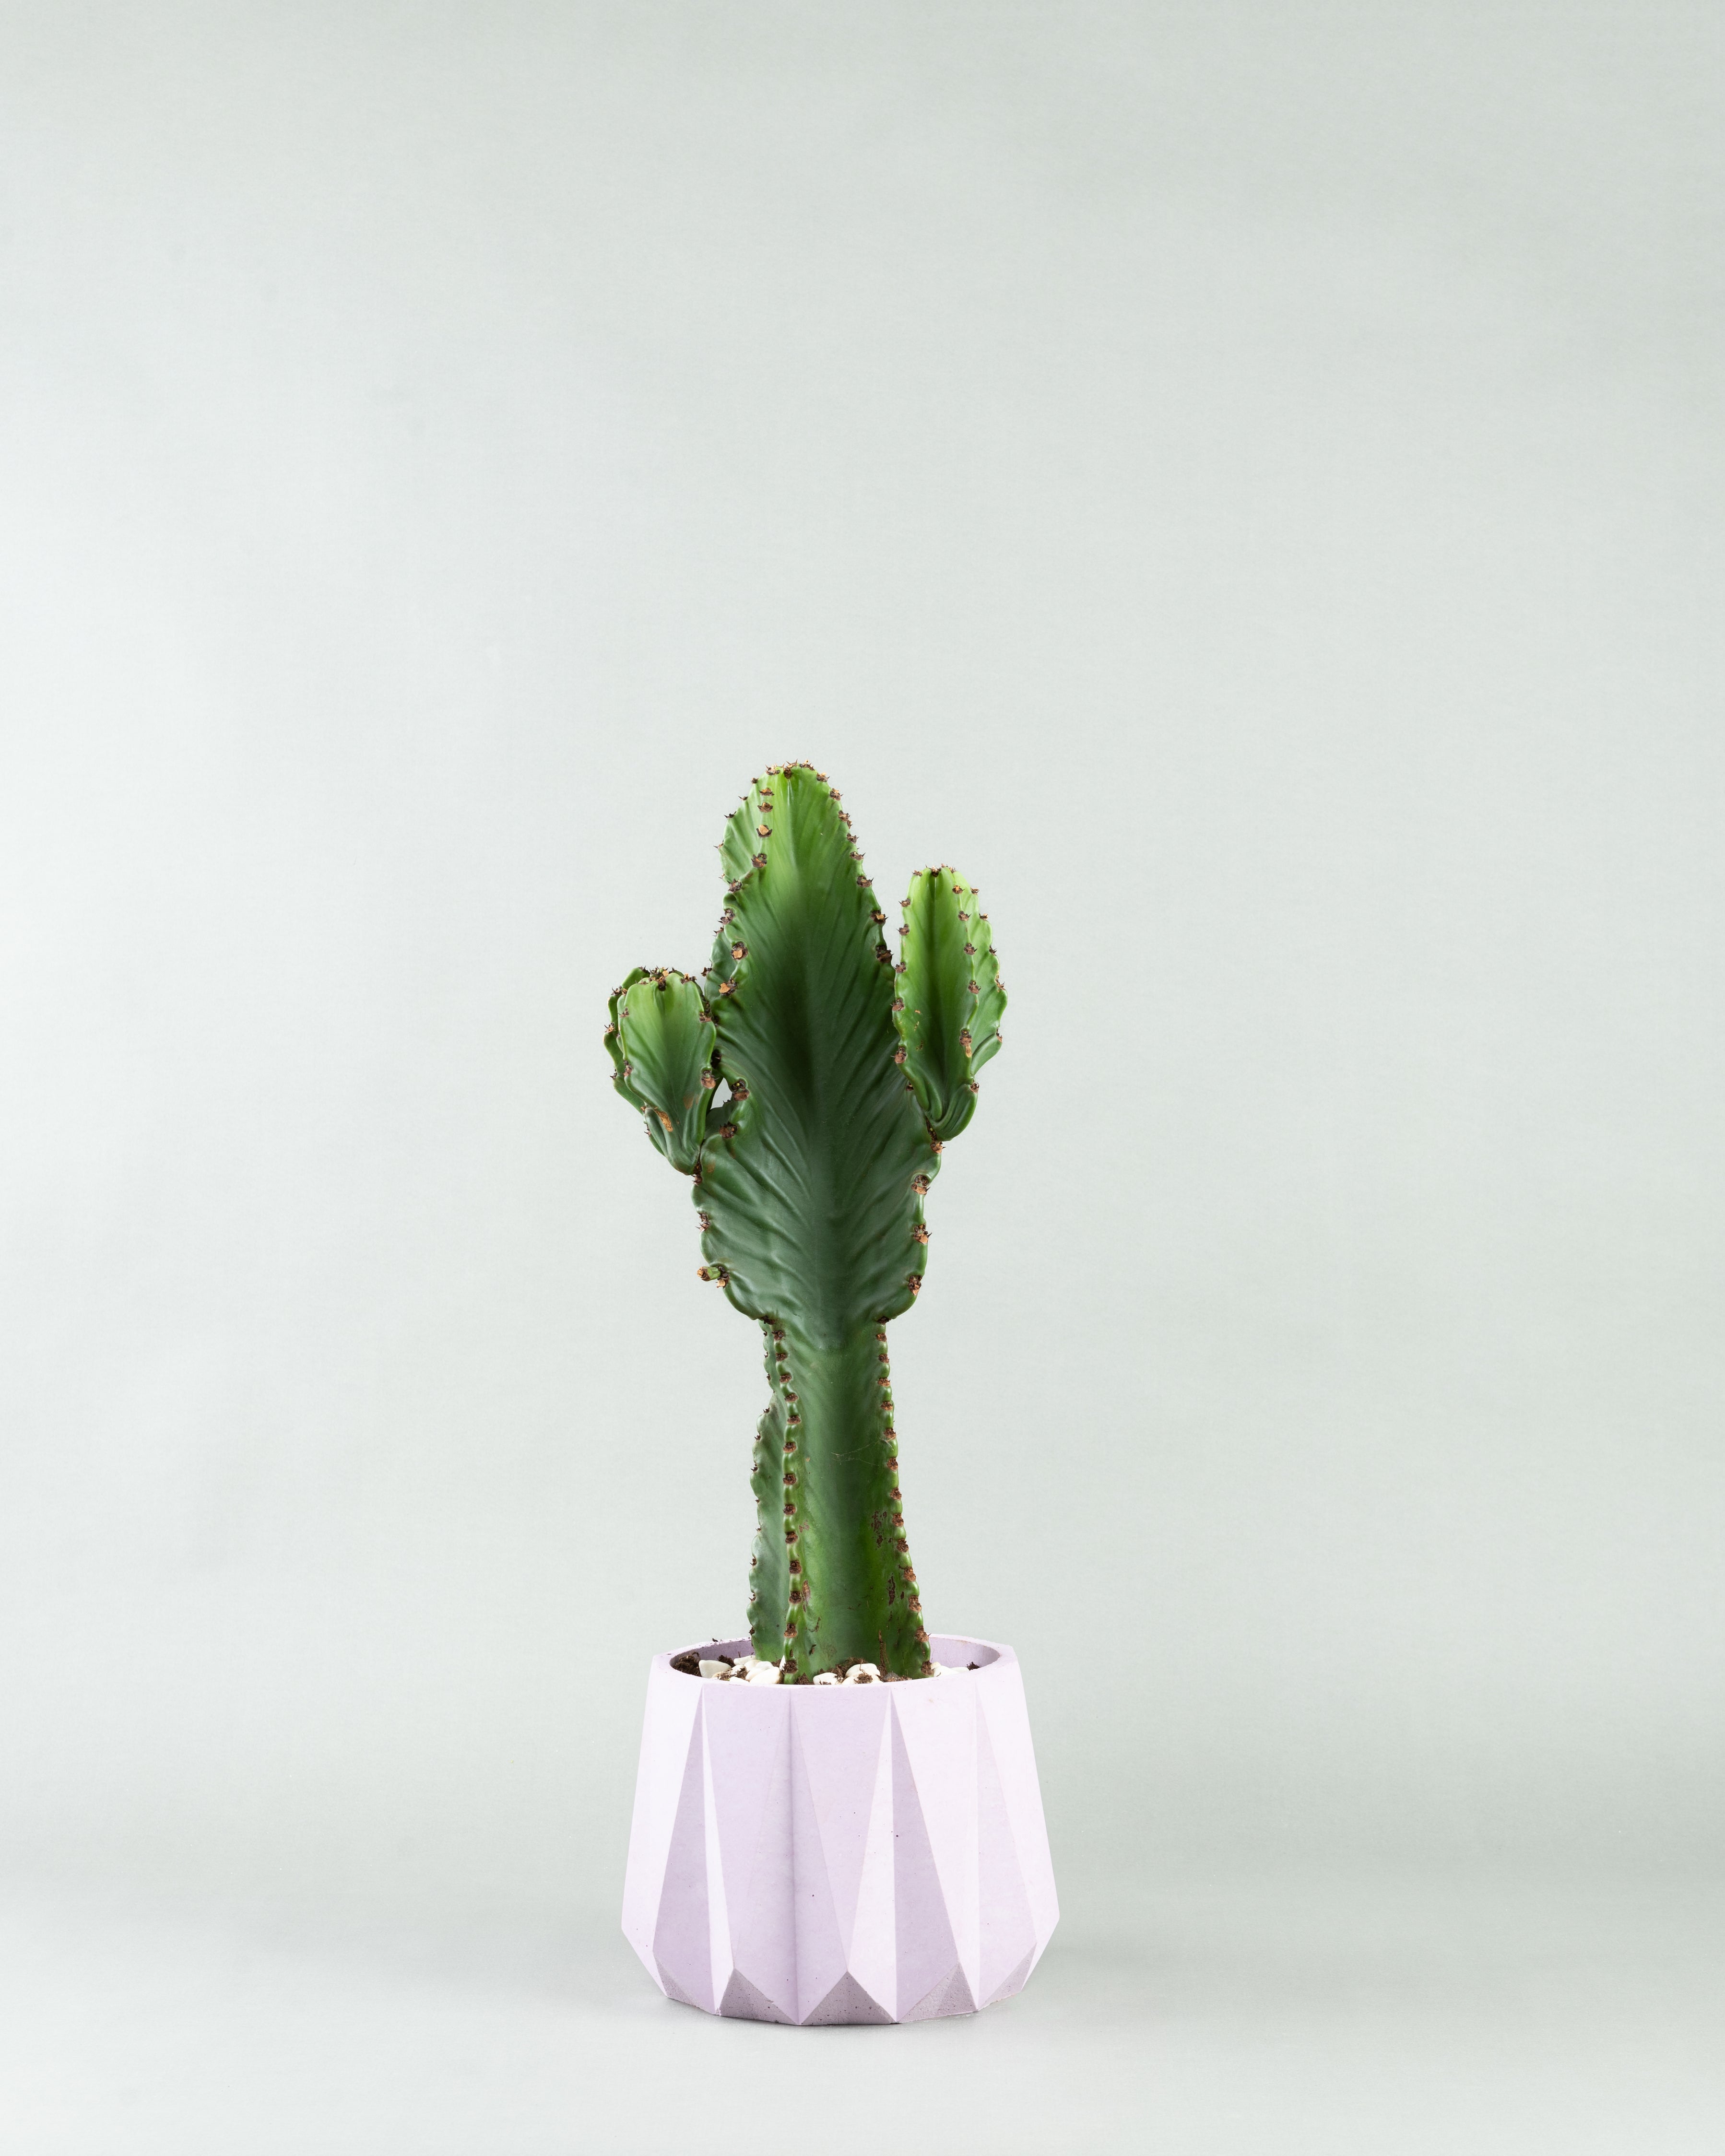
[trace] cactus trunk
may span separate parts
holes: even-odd
[[[863,1325],[834,1342],[818,1342],[796,1326],[767,1327],[774,1399],[757,1440],[755,1487],[758,1516],[751,1628],[755,1652],[805,1676],[850,1660],[867,1660],[901,1674],[918,1675],[927,1665],[927,1641],[904,1531],[885,1327]],[[776,1476],[768,1455],[775,1440],[781,1448]]]

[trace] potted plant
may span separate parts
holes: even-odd
[[[656,1656],[651,1665],[624,1897],[624,1933],[667,1995],[719,2015],[801,2024],[909,2020],[973,2011],[1019,1990],[1048,1942],[1058,1913],[1021,1680],[1010,1648],[927,1631],[904,1528],[886,1327],[916,1300],[927,1258],[924,1203],[947,1146],[972,1120],[980,1070],[999,1049],[1005,995],[976,891],[945,866],[912,877],[896,963],[848,813],[823,774],[801,763],[768,767],[729,819],[721,846],[727,899],[706,973],[636,968],[612,998],[606,1034],[616,1085],[667,1162],[691,1181],[706,1279],[761,1330],[770,1399],[753,1440],[752,1483],[757,1507],[746,1637]]]

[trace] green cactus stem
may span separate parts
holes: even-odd
[[[721,848],[728,891],[711,964],[701,982],[669,970],[635,969],[613,998],[607,1036],[616,1088],[640,1113],[651,1142],[695,1183],[706,1277],[762,1328],[770,1399],[755,1436],[751,1479],[758,1516],[750,1571],[749,1626],[754,1650],[798,1681],[853,1657],[906,1677],[927,1673],[928,1645],[904,1528],[886,1327],[918,1294],[930,1240],[922,1207],[945,1142],[964,1129],[975,1109],[976,1073],[998,1049],[1005,995],[974,889],[945,867],[919,872],[907,896],[897,965],[840,796],[807,764],[769,768],[731,819]]]

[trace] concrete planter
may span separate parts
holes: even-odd
[[[1021,1677],[1009,1646],[941,1635],[932,1641],[937,1662],[983,1666],[964,1677],[827,1688],[716,1683],[674,1671],[665,1653],[651,1661],[622,1917],[625,1935],[666,1996],[723,2016],[803,2025],[908,2021],[973,2012],[1021,1989],[1053,1932],[1058,1909]],[[745,1640],[720,1643],[714,1652],[747,1653]]]

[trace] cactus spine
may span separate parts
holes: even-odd
[[[758,1515],[750,1570],[749,1624],[754,1651],[800,1681],[848,1659],[874,1660],[886,1673],[916,1677],[929,1668],[927,1640],[904,1527],[886,1326],[915,1301],[927,1259],[923,1205],[945,1142],[964,1129],[975,1109],[978,1072],[998,1049],[1004,1000],[988,926],[972,887],[947,867],[919,871],[906,899],[897,964],[840,795],[810,766],[771,767],[730,819],[721,849],[728,893],[709,967],[700,980],[665,969],[635,969],[613,997],[607,1036],[616,1088],[641,1114],[651,1142],[694,1186],[706,1277],[762,1329],[770,1399],[755,1435],[751,1478]]]

